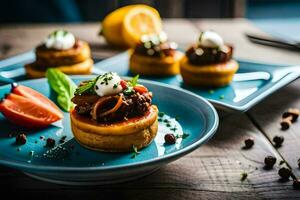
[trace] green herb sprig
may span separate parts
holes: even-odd
[[[129,81],[127,81],[127,88],[122,92],[126,95],[130,95],[135,93],[134,88],[137,84],[138,83],[139,75],[137,75],[134,77]]]
[[[94,88],[96,83],[101,75],[100,75],[95,78],[86,82],[85,83],[78,87],[77,88],[75,92],[75,95],[81,95],[85,93],[94,94],[95,94]]]

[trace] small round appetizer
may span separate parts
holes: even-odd
[[[206,87],[220,87],[228,85],[231,82],[234,75],[239,67],[237,62],[232,59],[233,47],[224,43],[222,38],[216,33],[211,31],[207,31],[201,33],[199,40],[197,44],[192,46],[186,51],[185,55],[181,61],[180,69],[183,80],[185,84],[193,86]]]
[[[77,39],[72,33],[62,30],[57,30],[52,33],[47,37],[43,43],[38,46],[35,50],[36,57],[36,61],[25,65],[26,72],[29,77],[34,78],[44,77],[45,73],[48,68],[55,68],[67,74],[90,74],[93,66],[93,61],[91,58],[91,53],[90,48],[87,42]]]
[[[135,48],[135,49],[130,51],[130,62],[129,66],[132,73],[137,74],[152,76],[170,76],[174,75],[179,74],[180,59],[184,56],[181,52],[177,51],[177,44],[173,42],[168,42],[166,34],[163,32],[158,35],[143,35],[139,44]]]
[[[150,144],[153,140],[157,133],[158,127],[158,108],[151,104],[152,100],[152,94],[145,86],[137,84],[138,75],[129,81],[122,80],[116,73],[110,72],[99,76],[91,80],[81,82],[76,91],[72,101],[77,106],[70,112],[71,120],[71,126],[75,139],[83,146],[94,150],[112,152],[121,152],[132,151],[133,148],[140,149]]]

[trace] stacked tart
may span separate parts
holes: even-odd
[[[25,65],[26,72],[29,77],[34,78],[44,77],[45,73],[48,68],[56,68],[63,72],[67,74],[90,74],[93,67],[93,61],[91,58],[91,52],[88,43],[77,38],[71,33],[63,30],[57,30],[52,33],[47,37],[43,43],[36,47],[35,51],[36,57],[36,61],[32,63]]]
[[[132,148],[140,149],[150,144],[156,135],[158,128],[158,123],[157,118],[158,114],[158,110],[156,106],[152,104],[152,94],[145,86],[137,84],[138,76],[129,81],[122,80],[116,73],[109,72],[99,76],[94,79],[82,82],[77,89],[72,100],[76,107],[70,112],[71,118],[71,126],[75,139],[82,145],[90,149],[102,151],[117,152],[132,151]]]
[[[132,73],[137,74],[152,76],[168,76],[175,75],[179,73],[179,69],[180,61],[183,55],[181,52],[177,51],[177,44],[173,42],[168,42],[166,34],[163,32],[158,35],[143,35],[139,44],[137,44],[135,48],[130,52],[131,56],[130,57],[130,69]]]
[[[198,43],[193,45],[186,51],[185,55],[181,61],[180,69],[183,80],[187,85],[205,87],[219,87],[227,85],[231,82],[234,75],[239,67],[237,62],[232,59],[233,51],[233,47],[227,44],[225,44],[221,36],[216,33],[212,31],[201,32]]]

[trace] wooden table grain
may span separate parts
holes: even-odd
[[[292,180],[284,182],[279,181],[278,170],[281,166],[291,167],[295,176],[300,178],[300,171],[298,166],[300,138],[300,123],[294,123],[288,131],[280,131],[279,121],[282,113],[290,107],[300,107],[300,80],[295,82],[275,93],[246,113],[235,113],[222,118],[220,122],[220,127],[215,135],[209,142],[190,154],[162,168],[149,176],[131,182],[112,185],[83,187],[65,186],[38,181],[24,175],[20,172],[4,167],[0,167],[0,188],[4,191],[18,191],[9,194],[14,196],[25,197],[40,197],[46,199],[56,198],[63,199],[169,199],[175,200],[180,199],[269,199],[285,199],[300,198],[300,191],[294,190],[292,186]],[[300,58],[299,53],[250,43],[243,34],[247,32],[265,34],[248,21],[244,19],[230,19],[222,20],[210,19],[200,20],[170,19],[164,21],[164,28],[170,39],[175,41],[184,48],[198,39],[199,30],[211,29],[220,33],[226,41],[235,46],[235,57],[273,63],[300,64]],[[98,36],[100,24],[94,23],[84,23],[86,24],[16,25],[0,25],[0,59],[21,53],[31,49],[35,46],[50,32],[55,29],[63,28],[72,32],[79,37],[89,42],[95,58],[106,58],[123,51],[118,49],[113,49],[106,45],[104,40]],[[277,158],[277,163],[272,170],[264,170],[264,157],[271,154]],[[272,140],[275,135],[282,135],[285,139],[283,146],[277,149],[273,147]],[[253,148],[248,150],[242,150],[244,139],[250,137],[254,138],[255,144]],[[249,175],[245,181],[241,181],[241,175],[244,171]],[[281,160],[287,162],[279,167]]]

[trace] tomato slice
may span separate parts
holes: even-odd
[[[141,94],[148,92],[148,90],[145,86],[141,85],[138,85],[134,86],[134,89],[135,91],[140,93]]]
[[[24,97],[31,100],[35,103],[40,105],[51,111],[53,115],[56,115],[59,119],[63,118],[63,114],[59,108],[50,100],[46,97],[40,93],[28,87],[22,85],[12,86],[12,91],[13,93]]]
[[[121,86],[123,90],[127,88],[127,82],[125,80],[121,80],[120,83]]]
[[[32,129],[35,128],[43,128],[60,119],[57,115],[52,112],[39,104],[36,104],[33,100],[26,98],[22,96],[12,93],[7,95],[5,99],[0,103],[0,112],[10,121],[15,124],[23,127]]]

